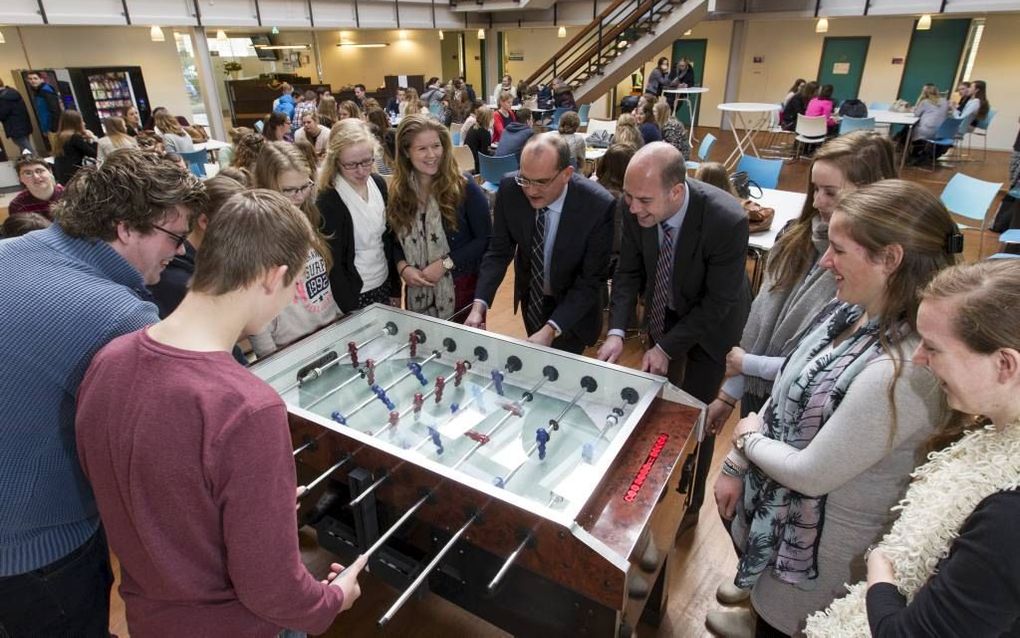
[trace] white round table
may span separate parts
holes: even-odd
[[[728,169],[732,169],[740,157],[744,156],[748,148],[752,151],[755,157],[761,157],[754,143],[754,137],[757,132],[768,128],[772,120],[772,114],[781,110],[781,106],[776,103],[742,102],[718,104],[718,109],[723,112],[724,118],[730,118],[730,127],[736,142],[736,147],[727,158],[724,164]],[[757,118],[753,119],[750,126],[745,122],[744,114],[758,114]],[[743,138],[737,131],[738,127],[744,130]]]
[[[698,105],[700,102],[700,95],[709,91],[709,87],[682,87],[684,88],[668,89],[663,90],[663,94],[688,95],[694,95],[693,102],[691,98],[687,97],[679,97],[675,100],[674,107],[674,117],[680,102],[687,102],[691,115],[689,130],[689,144],[693,145],[694,140],[693,135]]]

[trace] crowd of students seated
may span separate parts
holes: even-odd
[[[689,136],[659,88],[694,84],[688,62],[671,73],[666,63],[617,128],[591,179],[584,176],[585,142],[576,110],[560,114],[557,131],[537,132],[530,122],[532,91],[504,76],[493,95],[495,110],[478,102],[463,82],[431,79],[422,95],[404,88],[384,107],[360,90],[350,102],[284,88],[259,131],[236,127],[217,174],[202,183],[178,159],[196,139],[178,118],[160,110],[147,133],[134,112],[111,120],[101,147],[68,110],[61,119],[56,177],[39,158],[24,157],[15,166],[26,191],[15,199],[0,248],[0,297],[10,337],[0,341],[1,466],[7,479],[0,500],[0,634],[106,636],[111,582],[109,551],[119,555],[128,624],[133,635],[289,635],[322,632],[358,598],[361,561],[314,578],[301,563],[292,519],[296,485],[284,403],[245,369],[244,342],[265,357],[361,308],[377,302],[482,328],[510,262],[525,329],[532,342],[617,361],[624,332],[641,317],[649,339],[640,368],[667,378],[708,405],[691,506],[679,533],[697,524],[700,501],[711,492],[738,557],[735,575],[716,591],[722,603],[750,600],[753,611],[711,612],[705,622],[718,635],[969,635],[1012,635],[1020,629],[1020,566],[1016,552],[1020,472],[1020,261],[958,265],[961,233],[942,203],[923,187],[898,179],[892,141],[875,131],[857,131],[825,141],[812,156],[801,215],[782,230],[766,261],[764,283],[752,299],[745,271],[749,224],[724,167],[708,161],[688,177]],[[501,151],[519,158],[519,171],[502,179],[494,202],[456,163],[451,126],[475,155]],[[785,100],[790,111],[832,116],[832,89],[798,81]],[[740,417],[719,477],[709,479],[713,443],[739,405]],[[927,86],[915,108],[927,132],[947,103]],[[972,121],[988,111],[984,83],[976,81],[957,109]],[[603,290],[613,277],[609,331],[603,335]],[[565,106],[574,99],[562,86],[549,86],[549,98]]]

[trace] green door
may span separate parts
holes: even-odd
[[[954,83],[970,27],[970,19],[934,19],[930,30],[922,31],[912,30],[912,36],[897,97],[913,104],[917,99],[925,83],[935,83],[941,92],[951,91],[955,88]]]
[[[703,86],[707,43],[707,39],[683,39],[674,41],[672,49],[672,69],[681,58],[685,57],[692,62],[694,72],[695,86]],[[676,115],[690,129],[691,115],[688,103],[684,102]],[[701,95],[692,93],[690,97],[695,103],[695,116],[700,109]]]
[[[819,85],[832,84],[834,89],[833,94],[834,103],[838,105],[846,99],[857,98],[871,37],[826,37],[824,41],[818,78]]]

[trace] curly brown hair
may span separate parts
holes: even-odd
[[[181,205],[190,211],[189,223],[207,206],[207,196],[201,181],[189,171],[166,159],[139,149],[125,148],[109,156],[102,165],[83,167],[64,190],[63,197],[53,206],[53,215],[67,234],[76,237],[113,241],[117,236],[118,223],[124,223],[130,228],[145,233],[161,222],[171,208]]]

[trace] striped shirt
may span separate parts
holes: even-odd
[[[74,423],[77,390],[93,355],[110,340],[158,321],[156,306],[152,304],[140,273],[103,241],[70,237],[57,225],[0,243],[0,322],[5,330],[0,342],[0,470],[0,577],[21,574],[43,567],[71,553],[93,535],[99,524],[94,496],[83,475],[76,453]]]

